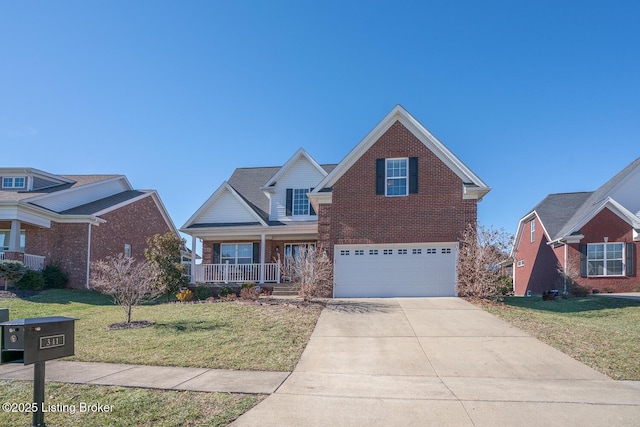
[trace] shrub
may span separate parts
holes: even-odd
[[[41,290],[45,287],[45,282],[42,273],[38,271],[31,270],[27,270],[20,280],[16,281],[14,285],[16,289],[25,290]]]
[[[242,284],[242,289],[246,289],[253,288],[257,285],[253,282],[246,282]]]
[[[218,291],[218,296],[221,298],[225,298],[234,292],[232,290],[231,288],[227,286],[222,286]]]
[[[54,264],[51,264],[46,266],[42,273],[44,280],[45,285],[43,286],[47,289],[64,289],[68,283],[69,279],[67,274],[62,271],[60,267]]]
[[[243,288],[241,290],[240,294],[240,298],[243,299],[256,300],[258,297],[258,293],[255,288],[255,286],[253,287],[245,287],[243,284]]]
[[[192,301],[194,298],[194,294],[191,290],[187,289],[183,289],[185,290],[180,291],[176,296],[179,301],[184,302]]]
[[[212,292],[210,287],[201,285],[195,288],[195,298],[198,300],[205,300],[211,297],[212,296]]]

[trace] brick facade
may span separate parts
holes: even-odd
[[[164,219],[159,208],[151,196],[149,196],[100,216],[108,222],[96,226],[85,223],[60,223],[51,221],[51,228],[43,228],[23,223],[21,228],[25,230],[25,253],[44,256],[47,264],[56,264],[69,275],[69,288],[85,288],[87,277],[87,253],[89,237],[89,227],[91,227],[91,261],[102,259],[109,255],[116,255],[123,252],[125,244],[131,244],[132,256],[143,261],[147,238],[157,233],[164,234],[172,230]],[[0,229],[4,228],[6,223],[0,223]]]
[[[558,259],[552,247],[547,244],[548,242],[538,218],[535,217],[536,224],[533,241],[531,241],[530,231],[531,221],[526,222],[523,227],[518,246],[514,268],[515,295],[525,295],[527,291],[531,291],[531,295],[539,295],[546,291],[554,289],[558,289],[560,276],[557,270]],[[524,261],[524,265],[518,267],[518,261]]]
[[[318,241],[333,257],[332,251],[335,244],[415,243],[420,242],[457,242],[466,225],[477,221],[477,200],[463,200],[463,182],[457,175],[400,122],[395,122],[338,180],[332,188],[332,205],[320,205],[318,228]],[[418,193],[402,197],[388,197],[376,194],[376,158],[418,157]]]
[[[585,236],[580,242],[584,244],[591,243],[603,243],[606,236],[609,242],[633,242],[633,234],[632,227],[619,217],[608,209],[604,209],[599,213],[587,224],[581,229],[581,233]],[[625,276],[621,277],[580,277],[576,279],[576,282],[590,290],[597,289],[602,292],[640,292],[640,279],[637,274],[640,246],[640,242],[635,242],[635,268],[634,275],[629,277]],[[580,249],[579,244],[571,244],[568,249],[568,261],[573,265],[575,270],[579,272],[580,260]]]
[[[640,280],[637,275],[638,262],[640,261],[640,242],[635,242],[634,259],[635,270],[633,276],[605,277],[580,277],[580,244],[597,243],[603,243],[606,236],[608,242],[633,242],[633,232],[632,227],[619,217],[608,209],[604,209],[579,230],[584,237],[579,243],[567,245],[566,251],[569,270],[577,275],[575,281],[588,290],[597,289],[602,292],[640,292]],[[514,265],[515,295],[525,295],[527,290],[531,290],[532,295],[538,295],[545,291],[552,289],[563,290],[563,282],[557,271],[558,266],[564,267],[565,248],[561,245],[556,248],[549,247],[541,226],[538,221],[535,234],[535,242],[530,243],[529,230],[529,221],[523,227],[521,239],[516,252],[516,265]],[[522,268],[517,266],[517,260],[525,260],[525,264]]]

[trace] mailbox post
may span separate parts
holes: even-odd
[[[0,323],[2,330],[2,346],[0,356],[0,364],[11,363],[21,363],[25,365],[34,364],[34,397],[33,402],[38,405],[37,409],[33,414],[33,420],[32,427],[45,427],[43,407],[44,399],[45,367],[45,361],[74,355],[74,328],[76,319],[67,317],[56,316],[36,318],[17,319]]]

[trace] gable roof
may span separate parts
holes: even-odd
[[[333,186],[337,181],[394,123],[399,122],[411,132],[461,179],[465,186],[465,194],[469,197],[481,200],[484,195],[489,192],[490,188],[441,142],[432,134],[406,110],[400,105],[396,105],[342,160],[332,172],[328,174],[312,192],[312,194],[317,194],[325,191]]]
[[[183,229],[190,228],[194,228],[251,225],[284,225],[283,223],[269,220],[269,200],[263,190],[267,183],[275,182],[274,178],[283,168],[284,166],[256,167],[237,168],[228,180],[224,182],[214,193],[182,227]],[[213,202],[217,196],[214,197],[225,185],[230,187],[234,194],[256,217],[256,222],[248,223],[198,223],[197,219]],[[325,164],[323,165],[318,165],[323,171],[325,175],[329,173],[335,168],[336,164]],[[293,157],[298,158],[299,150]]]
[[[522,224],[534,216],[538,217],[544,228],[550,242],[563,240],[577,234],[584,225],[605,208],[609,208],[615,213],[635,228],[640,227],[640,218],[616,201],[612,196],[616,189],[634,174],[640,173],[640,157],[625,167],[613,177],[596,190],[592,192],[562,193],[548,195],[520,220],[516,237],[516,247],[520,239]]]
[[[264,188],[272,186],[301,158],[305,159],[324,176],[327,176],[327,171],[322,168],[303,148],[299,148],[294,155],[290,157],[284,165],[264,184]]]

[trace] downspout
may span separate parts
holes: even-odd
[[[564,266],[563,270],[564,272],[563,277],[564,287],[563,291],[563,295],[567,296],[567,245],[565,242],[564,247]]]
[[[90,289],[89,282],[90,276],[90,272],[91,250],[91,235],[92,225],[90,222],[88,225],[88,239],[87,252],[86,273],[86,289]]]

